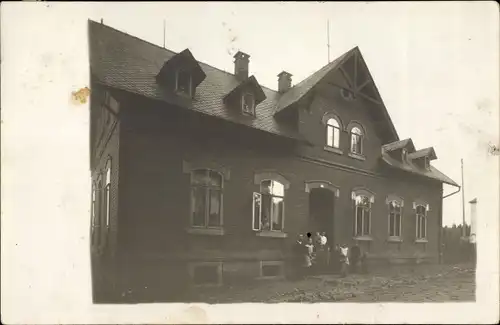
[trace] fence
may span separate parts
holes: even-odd
[[[458,226],[454,225],[450,227],[447,226],[442,228],[442,245],[443,263],[449,264],[453,264],[471,262],[475,263],[476,255],[476,245],[468,241],[471,229],[470,225],[465,225],[465,238],[462,232],[463,230],[462,224]]]

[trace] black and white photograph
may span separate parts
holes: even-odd
[[[498,322],[499,276],[499,32],[498,5],[492,2],[352,2],[259,2],[39,3],[2,5],[2,284],[2,318],[7,323],[141,323],[294,322],[437,323],[448,316],[456,322],[481,323]],[[137,309],[177,305],[194,306],[186,315],[139,320],[154,313]],[[310,319],[292,313],[305,306],[311,309]],[[228,312],[243,303],[254,303],[241,312]],[[380,314],[368,318],[369,307]],[[378,310],[385,305],[397,314]]]

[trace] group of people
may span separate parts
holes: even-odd
[[[366,254],[361,254],[360,246],[354,245],[351,249],[345,244],[337,245],[332,249],[325,233],[316,232],[314,236],[310,233],[307,233],[307,239],[303,234],[299,234],[296,242],[294,248],[295,273],[297,278],[302,278],[308,275],[326,273],[340,273],[344,278],[350,272],[366,272],[366,264],[365,262]]]

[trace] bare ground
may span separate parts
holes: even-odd
[[[475,270],[473,265],[435,265],[433,266],[421,266],[404,269],[391,269],[365,275],[350,275],[346,278],[340,278],[334,275],[315,276],[299,281],[261,281],[251,287],[226,287],[214,289],[207,289],[197,294],[195,300],[210,303],[228,303],[261,302],[271,303],[286,302],[333,302],[337,301],[350,302],[440,302],[475,301]]]

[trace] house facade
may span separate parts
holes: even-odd
[[[238,51],[234,58],[234,73],[228,73],[198,61],[189,50],[175,53],[101,24],[89,21],[90,64],[91,68],[90,161],[92,179],[91,246],[95,302],[124,300],[133,293],[145,301],[176,300],[179,293],[200,285],[221,285],[261,279],[278,279],[288,275],[291,247],[299,233],[325,231],[330,244],[358,244],[372,263],[436,262],[439,255],[442,212],[443,184],[459,186],[430,163],[437,158],[433,148],[416,149],[411,139],[399,138],[359,49],[355,47],[293,87],[291,73],[280,72],[276,91],[264,87],[249,73],[250,55]]]

